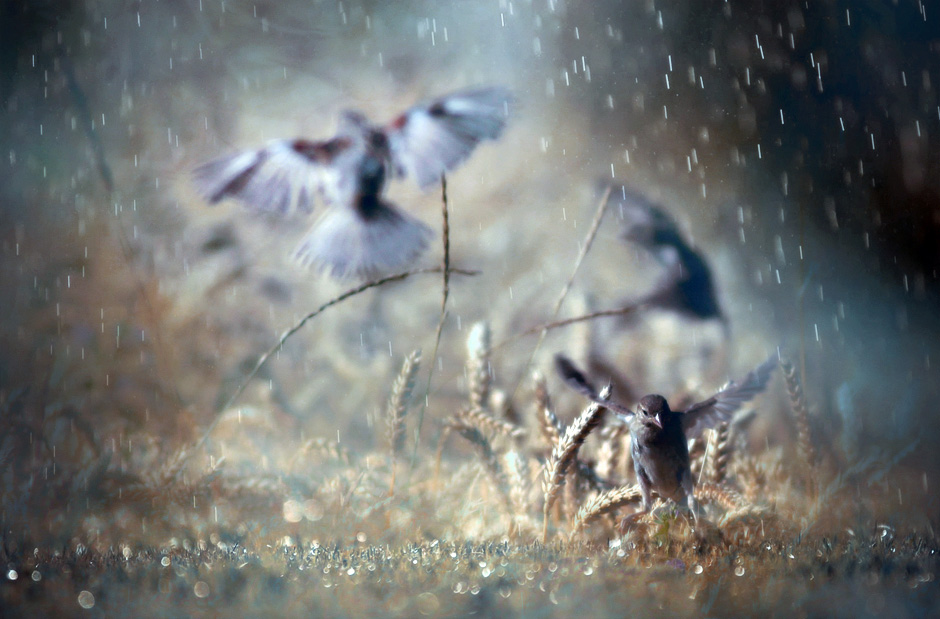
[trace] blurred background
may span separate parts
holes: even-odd
[[[61,471],[160,463],[189,446],[221,415],[213,437],[191,460],[197,467],[222,456],[247,470],[274,470],[287,445],[321,436],[359,454],[373,448],[376,418],[405,354],[424,349],[418,409],[430,366],[434,368],[420,450],[426,454],[466,391],[464,343],[472,323],[489,321],[496,345],[548,320],[589,228],[603,184],[617,180],[663,206],[713,267],[719,301],[731,327],[726,341],[719,321],[696,320],[663,311],[552,332],[529,365],[536,338],[518,338],[493,350],[493,378],[519,409],[529,410],[531,370],[549,371],[551,354],[589,349],[634,396],[649,392],[706,396],[728,379],[740,376],[777,349],[801,368],[816,430],[856,458],[905,453],[896,509],[936,514],[937,439],[940,192],[940,37],[935,15],[920,2],[568,2],[557,0],[462,2],[259,1],[79,2],[5,0],[0,11],[0,155],[0,458],[6,519],[25,517],[22,483],[36,493]],[[258,218],[230,203],[211,207],[195,195],[189,172],[208,159],[278,137],[330,138],[338,111],[352,106],[382,123],[418,101],[466,86],[507,85],[517,97],[509,127],[500,142],[483,144],[448,180],[452,264],[481,274],[454,278],[438,358],[430,361],[441,298],[440,276],[423,275],[366,292],[324,312],[291,338],[228,411],[223,406],[262,353],[303,316],[350,287],[293,264],[290,254],[309,222]],[[663,274],[653,257],[620,240],[619,213],[610,208],[559,316],[615,307],[648,291]],[[440,194],[393,183],[387,197],[435,228],[439,236],[419,265],[440,264]],[[749,434],[755,444],[788,444],[793,434],[784,420],[758,415]],[[786,400],[779,380],[770,398]]]

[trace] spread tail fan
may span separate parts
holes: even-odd
[[[418,257],[426,248],[433,233],[429,227],[387,202],[377,199],[369,207],[365,216],[362,209],[339,207],[330,208],[318,221],[302,241],[296,251],[296,258],[305,265],[313,265],[337,278],[351,278],[370,279],[405,267]]]

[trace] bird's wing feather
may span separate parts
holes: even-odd
[[[511,99],[509,91],[498,86],[458,92],[412,107],[387,125],[384,130],[388,138],[394,166],[399,175],[410,176],[424,189],[438,181],[443,173],[454,168],[466,160],[479,141],[499,138],[505,126]]]
[[[316,195],[336,185],[330,165],[336,155],[349,146],[349,141],[343,137],[323,142],[312,142],[304,140],[277,140],[260,149],[244,151],[221,157],[200,166],[194,170],[193,176],[197,191],[212,204],[227,198],[235,198],[253,210],[285,215],[297,211],[308,213],[313,210]]]
[[[744,404],[764,390],[777,363],[776,355],[772,355],[762,364],[747,374],[740,384],[731,383],[712,397],[692,405],[682,414],[682,426],[687,438],[691,439],[700,435],[705,429],[710,428],[720,421],[729,421],[735,412]]]
[[[566,385],[594,402],[599,404],[611,411],[629,419],[634,413],[631,409],[612,401],[602,399],[594,386],[580,370],[575,366],[573,362],[562,354],[555,355],[556,370]]]

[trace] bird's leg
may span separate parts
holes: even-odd
[[[694,495],[694,482],[692,478],[691,471],[687,469],[686,473],[682,477],[680,484],[684,492],[688,508],[692,513],[695,525],[698,526],[699,520],[700,506]]]
[[[650,513],[650,509],[642,509],[641,511],[635,512],[626,516],[622,519],[618,528],[620,536],[623,536],[629,528],[633,526],[640,518]]]
[[[626,516],[622,519],[619,528],[620,535],[623,535],[629,527],[636,523],[642,517],[652,511],[652,493],[651,482],[643,470],[638,467],[636,468],[638,484],[640,488],[642,500],[642,509]]]
[[[700,505],[692,492],[687,493],[687,501],[689,509],[692,513],[695,525],[698,526],[699,522],[700,510]]]

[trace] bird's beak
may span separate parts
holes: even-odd
[[[657,427],[661,429],[663,428],[662,419],[662,413],[658,413],[654,418],[653,416],[653,422]]]

